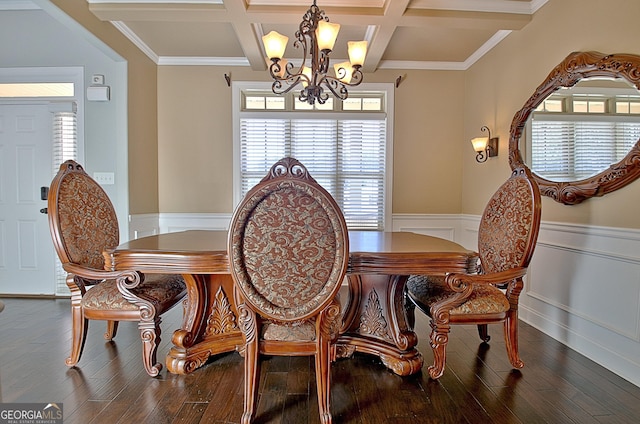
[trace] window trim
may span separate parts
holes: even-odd
[[[385,192],[384,209],[385,207],[384,225],[385,231],[390,231],[392,227],[392,220],[393,154],[393,136],[394,122],[393,118],[394,106],[394,83],[363,83],[356,89],[349,90],[354,94],[363,91],[385,91],[385,99],[384,112],[358,112],[359,119],[366,119],[367,114],[369,118],[382,113],[386,114],[387,125],[385,150],[386,154],[385,160],[386,166],[384,180]],[[232,111],[233,133],[233,171],[232,175],[233,199],[233,209],[241,202],[240,164],[240,121],[241,117],[255,112],[242,112],[242,91],[251,89],[260,90],[271,90],[271,82],[245,81],[232,81]],[[317,113],[321,119],[326,119],[331,115],[338,116],[348,112],[304,111],[274,112],[281,116],[286,113],[288,117],[293,114],[297,117]],[[271,112],[260,111],[256,113],[263,117]]]

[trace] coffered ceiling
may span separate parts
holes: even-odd
[[[520,30],[530,22],[535,12],[549,0],[317,0],[317,5],[325,11],[331,22],[342,24],[332,57],[336,60],[347,59],[346,42],[352,40],[369,40],[369,49],[363,70],[370,72],[379,68],[394,69],[466,69],[511,32]],[[87,0],[90,10],[101,20],[110,22],[137,45],[158,64],[209,64],[250,66],[254,70],[266,70],[264,50],[261,41],[262,35],[275,30],[291,38],[284,57],[296,60],[302,53],[292,45],[295,33],[312,0]]]

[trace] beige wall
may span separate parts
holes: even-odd
[[[366,82],[393,82],[399,74],[406,77],[396,92],[394,147],[394,186],[393,213],[445,214],[450,213],[480,214],[488,198],[510,172],[507,151],[509,127],[513,116],[551,69],[571,51],[597,50],[606,53],[623,52],[640,54],[638,18],[640,14],[640,2],[624,0],[550,0],[524,29],[511,34],[467,71],[379,71],[364,76]],[[230,72],[234,80],[267,80],[265,72],[253,72],[249,68],[156,66],[110,24],[98,20],[90,13],[84,0],[52,0],[55,4],[103,40],[128,61],[129,95],[128,128],[131,214],[162,212],[229,213],[232,208],[232,162],[231,89],[226,86],[223,75]],[[564,206],[545,198],[543,205],[543,220],[607,226],[640,228],[640,216],[627,203],[640,197],[640,182],[601,198],[591,199],[578,206]],[[482,125],[488,125],[500,139],[500,156],[482,164],[476,163],[468,139],[480,135]]]
[[[51,2],[109,46],[127,61],[128,78],[128,122],[123,124],[127,126],[129,183],[129,214],[158,213],[158,151],[157,96],[157,66],[110,23],[100,21],[89,10],[87,0],[51,0]]]
[[[469,139],[478,134],[481,126],[487,124],[500,136],[500,155],[484,164],[476,164],[471,154],[463,154],[462,213],[479,214],[488,198],[510,171],[507,152],[510,125],[512,118],[551,70],[572,51],[599,51],[603,53],[629,53],[640,54],[640,28],[637,24],[640,13],[640,2],[624,0],[550,0],[537,13],[532,22],[522,30],[511,34],[465,73],[464,140]],[[615,227],[640,228],[640,216],[635,208],[640,198],[640,182],[636,182],[628,187],[600,198],[590,199],[579,205],[571,206],[562,205],[543,197],[543,220]]]
[[[161,212],[228,213],[232,211],[232,132],[231,88],[227,87],[224,74],[229,72],[234,80],[254,81],[259,80],[268,81],[267,72],[255,72],[247,68],[235,68],[186,66],[162,66],[158,72],[159,132],[159,191]],[[404,80],[395,92],[395,108],[393,213],[459,213],[461,209],[461,145],[459,141],[463,136],[463,72],[423,71],[379,71],[365,76],[365,82],[394,82],[398,75],[404,75]]]

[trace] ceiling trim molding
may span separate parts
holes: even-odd
[[[172,4],[178,4],[182,3],[189,4],[211,4],[222,5],[224,0],[87,0],[87,3],[92,4],[103,4],[107,3],[124,4],[129,4],[133,3],[138,4],[153,4],[157,3]]]
[[[444,70],[463,71],[469,68],[501,41],[509,35],[512,31],[508,30],[500,30],[463,62],[439,61],[405,61],[381,60],[377,69],[425,70]],[[157,62],[158,66],[174,66],[178,65],[185,66],[250,66],[249,61],[243,57],[179,57],[161,56]]]
[[[531,9],[532,13],[534,13],[548,2],[548,0],[532,0],[531,3]]]
[[[465,69],[469,68],[505,38],[513,31],[509,30],[499,30],[477,50],[467,58],[464,62],[466,66]]]
[[[430,61],[413,61],[391,60],[381,60],[377,69],[387,69],[410,70],[446,70],[461,71],[466,70],[465,62]]]
[[[549,0],[512,1],[496,0],[413,0],[410,8],[417,9],[460,11],[485,12],[523,14],[532,14]]]
[[[127,38],[155,63],[159,65],[159,56],[145,43],[122,21],[111,21],[115,28],[116,28]]]
[[[248,59],[244,57],[179,57],[163,56],[159,58],[158,65],[161,66],[250,66]]]

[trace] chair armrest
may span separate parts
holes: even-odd
[[[484,274],[475,274],[453,273],[447,274],[445,278],[445,284],[454,292],[452,296],[441,300],[433,304],[430,311],[432,316],[438,323],[448,322],[449,318],[448,315],[449,311],[461,305],[470,297],[473,290],[473,284],[494,284],[509,283],[507,290],[506,296],[512,306],[517,308],[519,294],[522,289],[522,277],[526,274],[527,268],[523,267],[517,267],[508,270],[494,273]]]
[[[521,278],[526,274],[528,268],[522,267],[516,267],[503,271],[494,273],[482,274],[471,274],[455,273],[447,274],[445,281],[448,287],[455,292],[462,292],[468,286],[475,283],[478,284],[501,284],[508,283],[516,279]]]
[[[142,275],[138,272],[133,270],[113,271],[109,271],[87,267],[73,263],[63,263],[63,269],[67,272],[73,274],[82,278],[96,281],[108,279],[121,280],[128,280],[132,283],[127,284],[127,288],[133,288],[143,281]]]
[[[62,268],[69,273],[74,275],[84,280],[89,280],[100,281],[110,279],[116,280],[118,289],[126,299],[134,303],[140,299],[129,291],[136,287],[144,281],[144,274],[134,270],[110,271],[92,268],[72,263],[65,263]]]

